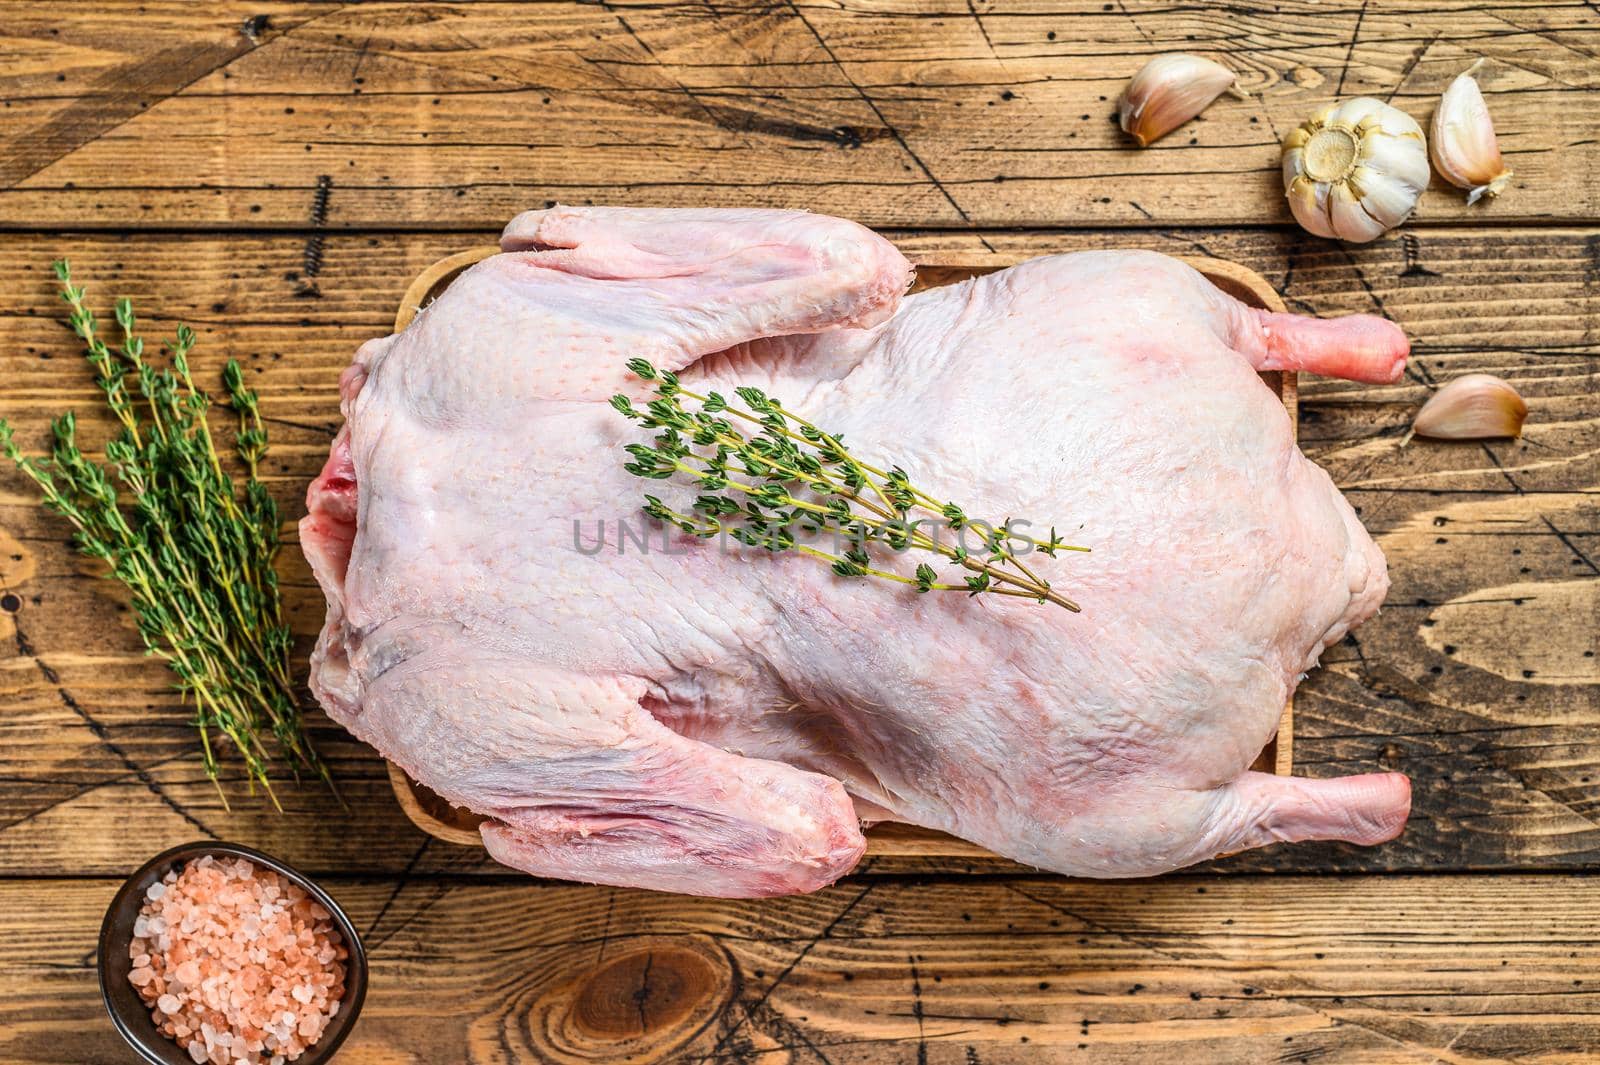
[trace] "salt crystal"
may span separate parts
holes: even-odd
[[[141,915],[135,918],[133,933],[136,938],[145,938],[149,933],[149,921],[145,916]]]
[[[168,993],[160,996],[157,1001],[157,1005],[161,1011],[169,1015],[176,1015],[180,1008],[180,1003],[175,995]]]
[[[188,1053],[192,1061],[198,1064],[206,1062],[209,1055],[205,1046],[200,1040],[191,1040],[187,1046]]]
[[[166,885],[159,881],[153,883],[146,889],[145,896],[148,900],[153,901],[161,899],[166,891]]]
[[[293,988],[292,995],[295,1000],[303,1004],[310,1002],[313,994],[312,989],[309,985],[303,985]]]

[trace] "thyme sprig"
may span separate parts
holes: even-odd
[[[104,563],[131,594],[138,631],[149,653],[163,659],[177,676],[177,687],[194,706],[205,770],[222,795],[214,733],[225,737],[243,759],[252,788],[258,781],[277,807],[269,772],[276,757],[296,775],[304,768],[331,784],[331,777],[305,733],[289,667],[291,634],[284,620],[273,562],[279,547],[277,506],[258,476],[268,441],[256,393],[246,387],[238,362],[229,359],[221,376],[235,420],[234,446],[245,474],[241,491],[224,470],[207,415],[213,401],[194,383],[188,358],[197,338],[187,326],[178,325],[166,367],[148,362],[131,303],[121,298],[114,307],[120,342],[108,344],[65,260],[53,263],[71,323],[119,430],[106,444],[104,465],[80,450],[75,415],[70,411],[53,420],[53,444],[46,458],[27,457],[15,441],[12,427],[0,418],[0,449],[39,489],[44,505],[70,521],[79,550]]]
[[[842,578],[874,577],[915,587],[918,592],[943,591],[1001,595],[1054,603],[1075,613],[1080,608],[1020,559],[1018,550],[1055,557],[1059,551],[1087,551],[1065,543],[1052,527],[1048,540],[1039,541],[1013,530],[1010,519],[999,525],[969,517],[964,508],[918,489],[901,466],[878,467],[854,457],[839,435],[826,432],[754,387],[734,389],[743,410],[715,391],[703,395],[685,388],[677,376],[636,358],[627,364],[630,373],[655,384],[655,396],[639,408],[627,395],[613,395],[611,405],[625,417],[656,433],[651,442],[627,444],[626,472],[648,480],[688,479],[701,490],[687,512],[672,508],[655,495],[645,495],[645,514],[703,539],[724,536],[746,546],[776,552],[792,551],[824,562]],[[869,544],[932,553],[967,571],[959,582],[941,581],[931,564],[920,562],[909,576],[874,564]],[[937,535],[941,528],[976,534],[981,547],[969,550],[964,536],[950,544]],[[815,546],[819,537],[831,537],[835,551]],[[737,423],[757,427],[747,434]]]

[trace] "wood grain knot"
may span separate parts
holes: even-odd
[[[20,595],[22,585],[33,577],[37,568],[35,556],[23,543],[5,529],[0,527],[0,589]]]
[[[712,943],[693,938],[635,943],[557,988],[536,1006],[535,1033],[542,1027],[546,1053],[561,1061],[656,1062],[687,1045],[719,1015],[730,999],[735,984],[732,966],[725,954]]]
[[[23,608],[22,586],[34,576],[37,566],[34,554],[4,528],[0,528],[0,594],[0,634],[0,640],[8,644],[13,641],[17,623],[14,616]]]

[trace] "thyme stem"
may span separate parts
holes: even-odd
[[[53,445],[44,457],[27,456],[15,441],[13,428],[0,418],[0,449],[38,488],[44,506],[68,519],[81,552],[104,563],[131,596],[137,626],[148,653],[163,660],[177,677],[176,687],[193,706],[204,770],[221,792],[219,755],[211,732],[226,738],[242,760],[252,788],[259,783],[274,806],[280,806],[270,775],[275,758],[296,774],[304,768],[332,785],[331,775],[306,735],[288,662],[292,638],[284,619],[274,564],[279,542],[277,507],[258,476],[267,441],[255,392],[245,387],[238,363],[228,360],[222,378],[238,422],[233,441],[246,476],[238,487],[226,472],[206,413],[213,401],[194,382],[188,359],[196,336],[184,325],[168,345],[171,366],[159,367],[148,361],[130,302],[119,299],[114,310],[121,344],[108,346],[65,261],[52,264],[75,331],[119,431],[105,446],[104,464],[82,453],[72,412],[54,419]]]
[[[944,590],[1000,594],[1054,603],[1076,613],[1079,607],[1019,559],[1010,543],[1019,540],[1051,558],[1060,550],[1087,550],[1063,544],[1053,529],[1045,544],[993,524],[973,521],[954,503],[942,502],[915,486],[897,465],[886,470],[859,460],[846,449],[840,436],[826,432],[753,387],[735,390],[747,409],[740,410],[717,392],[699,393],[683,387],[676,376],[637,358],[627,365],[636,376],[656,383],[656,395],[641,411],[624,395],[613,396],[612,406],[626,417],[659,432],[651,445],[629,444],[626,471],[646,479],[690,478],[707,493],[696,498],[691,515],[673,509],[647,494],[645,513],[702,538],[721,534],[770,551],[792,551],[824,561],[841,577],[872,576],[914,586],[921,592]],[[871,564],[867,543],[919,550],[941,556],[973,574],[961,584],[939,583],[928,565],[919,563],[913,578]],[[958,529],[985,525],[983,558],[919,530],[925,519],[910,520],[912,511],[926,512]],[[797,525],[806,533],[830,532],[851,540],[855,546],[837,555],[799,543],[790,528]],[[739,432],[731,418],[760,427],[752,437]],[[698,412],[685,409],[685,399],[700,404]],[[748,481],[731,475],[734,468],[748,475]]]

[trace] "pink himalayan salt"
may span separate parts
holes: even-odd
[[[156,1027],[183,1047],[197,1065],[283,1065],[299,1058],[319,1040],[338,1008],[344,991],[346,949],[328,911],[296,885],[243,859],[202,856],[148,888],[128,952],[133,965],[128,978],[151,1010]]]

